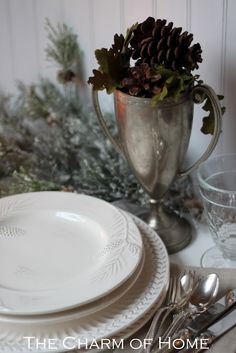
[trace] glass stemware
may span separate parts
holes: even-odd
[[[207,250],[203,255],[201,261],[201,265],[204,267],[229,267],[236,268],[236,154],[227,154],[223,155],[219,155],[204,162],[198,170],[198,179],[200,188],[200,192],[203,202],[206,217],[209,228],[215,242],[216,246]]]

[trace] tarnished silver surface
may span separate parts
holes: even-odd
[[[133,172],[143,187],[150,196],[151,199],[161,199],[167,191],[182,163],[188,146],[192,124],[193,112],[193,102],[186,95],[179,104],[160,103],[154,107],[151,104],[149,99],[134,97],[123,93],[117,90],[114,94],[115,110],[120,139],[123,151]]]
[[[107,127],[101,112],[98,99],[97,91],[93,91],[93,101],[97,116],[103,130],[106,135],[116,147],[117,151],[121,152],[127,160],[134,174],[144,189],[150,195],[150,212],[144,214],[142,218],[148,222],[152,228],[154,228],[162,238],[170,253],[178,251],[187,245],[191,238],[191,227],[187,221],[165,210],[162,205],[162,201],[166,192],[177,175],[182,176],[186,175],[194,169],[211,154],[217,142],[221,128],[221,109],[217,98],[212,89],[205,85],[200,85],[193,88],[191,93],[182,95],[178,103],[165,102],[160,102],[153,107],[150,99],[130,96],[118,90],[115,91],[114,96],[115,113],[119,134],[118,138],[111,135]],[[192,125],[193,115],[193,99],[198,102],[202,102],[207,95],[211,100],[215,117],[215,130],[214,135],[206,151],[200,159],[191,167],[185,172],[180,171],[189,143]]]

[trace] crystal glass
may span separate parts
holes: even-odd
[[[225,155],[219,155],[204,162],[198,170],[198,178],[200,189],[200,193],[203,201],[205,213],[210,231],[213,237],[216,247],[207,250],[202,257],[201,263],[203,267],[231,267],[236,268],[236,154],[227,154]]]

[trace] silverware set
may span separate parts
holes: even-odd
[[[173,352],[190,353],[196,353],[208,348],[217,339],[227,332],[236,325],[236,290],[230,290],[226,292],[222,298],[216,301],[219,288],[219,278],[214,272],[204,277],[199,277],[193,270],[178,276],[171,276],[164,306],[156,312],[150,326],[145,338],[152,342],[146,349],[142,349],[139,353],[169,353]]]

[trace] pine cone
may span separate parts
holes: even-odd
[[[142,63],[138,66],[133,67],[129,71],[129,77],[125,78],[120,82],[124,92],[128,93],[133,96],[144,97],[149,98],[161,91],[161,75],[153,73],[151,67],[146,63]]]
[[[183,69],[189,71],[199,68],[198,63],[202,62],[201,54],[202,52],[201,47],[199,43],[190,46],[194,36],[186,31],[181,34],[182,28],[173,27],[173,22],[166,24],[166,20],[156,20],[149,16],[144,22],[140,23],[134,31],[130,44],[132,51],[132,59],[137,60],[136,64],[138,65],[143,62],[150,65],[159,64],[163,65],[167,68],[180,71]]]

